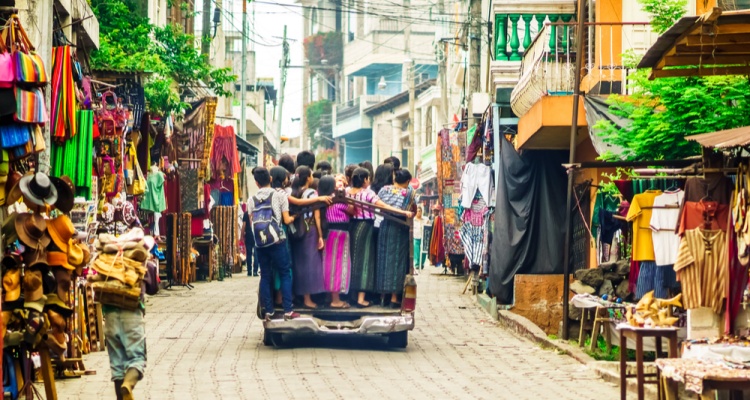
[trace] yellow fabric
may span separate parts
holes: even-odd
[[[656,197],[663,193],[659,190],[649,190],[641,194],[636,195],[631,203],[626,219],[633,223],[633,233],[632,256],[632,261],[655,261],[655,255],[650,222],[652,214],[652,207]]]
[[[239,204],[239,190],[238,179],[238,175],[236,172],[233,176],[234,190],[234,203],[235,205]]]

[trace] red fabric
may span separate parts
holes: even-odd
[[[640,266],[640,262],[631,260],[628,284],[628,289],[630,293],[636,293],[636,289],[637,281],[639,273]]]
[[[444,236],[442,218],[441,216],[437,216],[433,223],[433,228],[432,235],[430,239],[430,247],[429,245],[430,252],[429,254],[430,260],[433,265],[437,265],[445,262],[445,250],[443,236]]]
[[[228,163],[227,176],[231,176],[241,171],[238,156],[235,132],[233,126],[226,126],[215,125],[214,136],[210,160],[211,164],[212,174],[214,178],[218,178],[220,174],[222,159],[226,159]]]
[[[191,235],[194,237],[198,237],[203,236],[203,226],[204,218],[201,216],[194,216],[191,220]]]
[[[704,212],[708,204],[713,202],[699,202],[685,201],[683,207],[678,226],[679,226],[678,234],[682,236],[686,230],[690,230],[698,228],[704,229]],[[717,204],[715,214],[710,220],[710,229],[714,230],[719,229],[723,231],[727,230],[729,218],[729,206],[722,204]]]

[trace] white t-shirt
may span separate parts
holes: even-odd
[[[416,218],[416,216],[413,220],[413,238],[416,239],[422,239],[423,237],[423,227],[429,223],[429,218],[427,218],[423,216],[422,218]]]
[[[681,189],[675,192],[665,192],[654,199],[652,214],[650,224],[654,249],[656,266],[662,266],[673,265],[676,261],[680,243],[680,237],[674,232],[679,218],[679,207],[684,197],[684,193]]]

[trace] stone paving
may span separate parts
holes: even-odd
[[[174,400],[201,399],[578,399],[614,399],[620,396],[618,388],[597,378],[589,368],[566,356],[547,350],[496,326],[472,301],[469,295],[459,295],[465,281],[439,274],[439,270],[431,268],[418,276],[418,308],[416,329],[410,333],[408,348],[401,350],[389,349],[382,338],[291,338],[289,348],[272,348],[262,345],[262,325],[255,315],[258,279],[239,274],[222,282],[196,283],[195,289],[175,288],[150,298],[147,308],[148,365],[145,378],[136,388],[136,399]],[[97,352],[84,357],[86,368],[96,370],[96,375],[58,382],[59,399],[114,399],[106,352]]]

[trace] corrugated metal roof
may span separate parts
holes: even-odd
[[[728,148],[744,146],[750,144],[750,126],[743,127],[725,130],[702,134],[687,136],[686,140],[698,142],[700,144],[704,147],[711,148]]]

